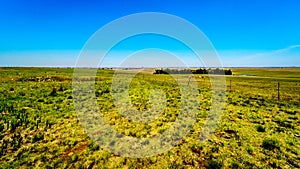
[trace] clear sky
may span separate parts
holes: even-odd
[[[224,66],[300,66],[300,1],[296,0],[191,0],[180,0],[176,1],[172,0],[107,0],[97,1],[92,0],[82,1],[36,0],[2,0],[0,4],[0,66],[74,66],[77,57],[81,49],[85,43],[93,33],[106,24],[120,17],[139,12],[160,12],[172,14],[185,19],[197,26],[210,40],[218,52]],[[114,59],[111,59],[106,66],[113,66]]]

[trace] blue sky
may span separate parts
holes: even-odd
[[[12,0],[8,1],[0,1],[0,66],[74,66],[78,55],[83,46],[93,33],[106,24],[118,18],[131,14],[141,12],[160,12],[167,13],[178,16],[187,20],[197,26],[210,40],[218,52],[224,66],[300,66],[300,14],[299,9],[300,5],[300,1],[294,0],[277,1],[275,0],[229,0],[225,1],[221,0],[204,1],[200,0],[186,1],[174,1],[168,0],[160,1],[156,0],[152,1],[141,1],[134,0],[130,1],[112,0],[95,1],[91,0],[84,1],[33,0],[29,1],[21,0]],[[145,43],[139,43],[137,38],[126,46],[134,51],[137,44],[137,48],[146,47],[161,42],[153,37],[152,42]],[[109,57],[106,66],[113,66],[117,55]],[[185,55],[185,58],[190,66],[198,66]],[[118,49],[117,53],[121,54],[124,48]],[[170,50],[175,48],[171,45]]]

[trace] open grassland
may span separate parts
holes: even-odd
[[[0,68],[0,168],[24,168],[28,167],[39,168],[222,168],[299,168],[300,164],[300,68],[233,68],[233,76],[226,76],[227,82],[226,105],[220,122],[217,128],[209,139],[203,143],[199,142],[200,134],[210,109],[212,91],[209,76],[196,77],[200,95],[198,111],[196,122],[189,134],[172,149],[156,156],[144,158],[129,158],[115,155],[103,149],[93,141],[89,137],[80,124],[74,109],[72,90],[72,78],[73,69],[51,68]],[[111,95],[113,70],[98,70],[95,85],[95,95],[100,111],[113,128],[124,135],[135,137],[150,137],[160,134],[169,128],[176,119],[181,102],[179,90],[176,81],[183,81],[190,75],[177,75],[172,78],[168,75],[152,75],[147,71],[137,74],[130,85],[129,92],[131,103],[137,110],[146,111],[149,107],[149,92],[154,88],[160,89],[166,93],[166,108],[157,119],[148,123],[135,123],[123,117],[117,110],[113,103]],[[86,69],[86,80],[92,79],[88,73],[90,69]],[[280,85],[279,90],[280,97],[278,99],[278,81]]]

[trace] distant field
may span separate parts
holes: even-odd
[[[290,67],[292,68],[232,68],[232,70],[236,73],[234,73],[235,75],[250,74],[254,76],[264,77],[275,78],[289,78],[294,79],[294,78],[299,80],[300,72],[300,68],[294,67],[296,68]]]
[[[300,68],[232,68],[233,76],[226,76],[226,105],[220,123],[210,138],[204,143],[199,142],[200,134],[211,107],[211,86],[209,76],[204,74],[196,78],[200,94],[198,112],[196,121],[191,132],[172,149],[160,155],[144,158],[129,158],[115,155],[103,149],[89,138],[79,122],[74,107],[72,91],[73,68],[0,68],[0,168],[119,168],[300,168]],[[112,127],[120,133],[133,137],[152,137],[165,131],[173,124],[177,117],[181,102],[179,89],[176,81],[183,81],[190,75],[177,75],[173,77],[166,75],[152,75],[152,68],[137,74],[130,85],[129,94],[132,104],[137,110],[146,111],[149,107],[149,92],[156,87],[167,94],[167,107],[157,119],[146,124],[133,122],[121,116],[113,104],[111,93],[111,87],[114,70],[98,70],[95,85],[95,96],[101,112]],[[85,69],[88,74],[83,77],[89,80],[89,69]]]

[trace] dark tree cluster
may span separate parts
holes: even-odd
[[[167,69],[156,69],[154,73],[152,74],[187,74],[194,73],[189,69],[171,69],[165,68]]]
[[[214,69],[208,68],[210,69],[201,68],[192,70],[188,69],[171,69],[168,68],[164,69],[156,69],[154,73],[152,74],[191,74],[189,73],[197,74],[218,74],[232,75],[232,71],[229,69],[223,70],[225,69],[220,69],[218,68]]]

